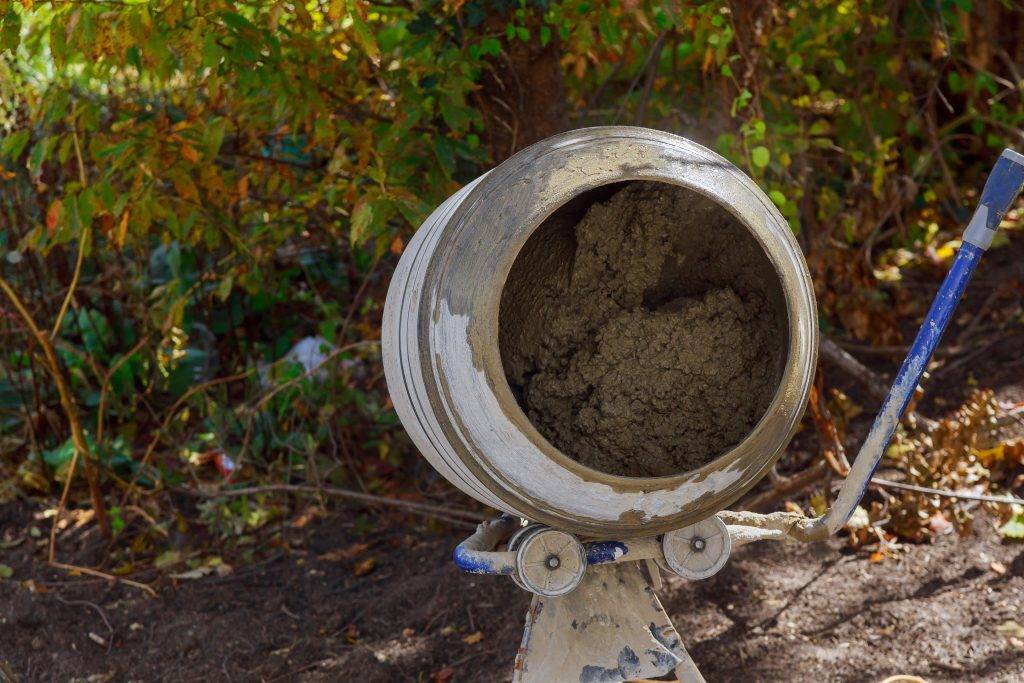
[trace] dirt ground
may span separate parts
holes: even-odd
[[[529,598],[506,578],[462,576],[450,562],[450,552],[467,531],[383,516],[371,533],[343,508],[297,529],[285,522],[279,539],[248,562],[223,554],[235,570],[194,580],[174,580],[151,569],[135,578],[154,584],[158,596],[100,579],[68,576],[43,565],[49,521],[39,517],[37,500],[0,506],[0,563],[12,569],[12,576],[0,579],[0,683],[13,673],[21,681],[226,681],[507,682]],[[880,681],[897,674],[917,675],[929,681],[1023,681],[1024,665],[1024,543],[1002,541],[981,512],[966,537],[945,536],[928,545],[903,545],[895,555],[874,563],[869,551],[851,552],[840,539],[814,545],[763,543],[740,548],[721,573],[703,582],[669,581],[660,595],[692,655],[709,681]],[[1002,401],[1024,402],[1023,333],[1019,324],[987,321],[988,310],[1018,310],[1024,271],[1024,243],[1018,239],[1011,249],[996,250],[973,283],[948,343],[965,342],[976,349],[932,373],[920,408],[935,417],[957,406],[973,387],[992,387]],[[102,561],[102,546],[82,535],[76,544],[61,542],[62,557],[91,567]],[[863,354],[877,372],[890,373],[901,356]],[[861,433],[874,408],[863,392],[826,368],[866,408]],[[819,446],[801,432],[792,448],[806,460]],[[910,283],[930,297],[936,283]],[[850,430],[848,448],[858,444],[862,434]]]
[[[15,574],[0,583],[0,657],[22,681],[463,681],[507,681],[529,598],[506,578],[461,576],[448,559],[462,533],[395,527],[360,536],[343,517],[331,516],[304,527],[276,556],[227,574],[190,581],[160,580],[156,599],[136,589],[86,578],[74,579],[39,568],[36,544],[29,540],[3,554]],[[1024,545],[1000,542],[988,521],[977,519],[970,537],[945,537],[931,545],[907,546],[895,557],[872,563],[867,554],[844,551],[839,541],[811,546],[765,543],[740,548],[722,573],[702,583],[670,581],[661,594],[694,659],[710,681],[880,681],[893,674],[915,674],[931,681],[1024,680],[1024,638],[1006,622],[1024,623]],[[33,523],[27,509],[10,506],[3,513],[0,535],[24,534]],[[359,577],[371,558],[373,569]]]

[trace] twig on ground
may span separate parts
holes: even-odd
[[[110,574],[91,568],[50,561],[49,565],[55,568],[63,570],[72,573],[76,572],[107,580],[116,583],[120,583],[137,588],[146,592],[155,598],[157,594],[152,587],[146,584]]]
[[[620,104],[616,112],[613,122],[618,123],[626,107],[626,101],[639,84],[640,80],[647,73],[648,68],[656,54],[660,54],[667,31],[662,31],[658,35],[647,54],[642,65],[631,82],[626,92],[622,97]]]
[[[479,522],[482,515],[474,511],[390,498],[333,487],[320,487],[309,485],[279,484],[275,485],[256,486],[210,492],[176,486],[175,491],[198,497],[208,498],[229,497],[279,492],[284,493],[309,493],[326,495],[360,502],[371,505],[381,505],[399,508],[422,515],[442,518],[448,521]]]
[[[995,286],[990,292],[983,303],[967,326],[963,328],[956,338],[956,346],[964,346],[969,344],[971,337],[994,304],[1003,293],[1003,287]]]
[[[833,365],[847,373],[851,377],[864,385],[872,397],[880,401],[884,400],[889,393],[889,389],[885,381],[875,372],[861,363],[847,351],[830,339],[822,337],[819,346],[819,350],[822,357]],[[937,423],[914,410],[909,410],[906,415],[912,420],[919,421],[931,430]]]
[[[799,473],[790,477],[784,478],[772,488],[755,496],[747,501],[741,508],[742,510],[761,511],[766,509],[789,496],[800,492],[809,486],[823,479],[828,471],[828,467],[824,461],[820,461]]]
[[[866,387],[873,398],[883,400],[888,393],[888,388],[880,377],[873,371],[862,364],[848,352],[830,339],[824,337],[820,339],[819,351],[823,359],[845,372],[852,378],[860,382]]]
[[[66,600],[58,594],[54,596],[59,602],[69,606],[82,606],[89,607],[98,613],[108,632],[108,638],[106,650],[107,654],[109,654],[113,645],[115,634],[114,630],[104,610],[97,604],[87,600]]]
[[[940,489],[893,481],[877,477],[871,478],[871,484],[880,487],[911,491],[918,493],[967,500],[1005,504],[1011,505],[1015,504],[1024,505],[1024,499],[1011,496],[1004,496],[963,492]]]
[[[659,33],[645,69],[646,73],[644,86],[641,95],[634,117],[634,125],[643,126],[645,121],[647,106],[658,69],[660,58],[668,32],[669,31],[665,30]]]
[[[357,348],[371,346],[380,346],[380,340],[365,340],[354,342],[335,349],[308,370],[282,384],[277,385],[273,389],[262,396],[249,410],[256,411],[265,406],[275,395],[299,382],[312,376],[322,367],[343,353]]]
[[[829,467],[823,462],[819,463],[794,476],[785,479],[772,488],[750,499],[741,509],[753,511],[761,511],[791,495],[796,494],[825,477]],[[879,488],[904,490],[927,495],[934,495],[951,498],[1011,505],[1024,505],[1024,499],[1006,495],[979,494],[927,487],[876,477],[870,480],[871,485]]]

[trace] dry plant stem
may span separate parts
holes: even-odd
[[[886,385],[873,371],[862,364],[848,352],[831,340],[823,337],[820,341],[819,352],[824,359],[864,385],[868,390],[871,397],[880,400],[884,399],[888,392]]]
[[[833,341],[823,337],[820,342],[819,349],[822,357],[830,363],[864,385],[873,398],[880,401],[884,400],[888,393],[888,388],[885,382],[873,371],[861,363],[848,352]],[[907,412],[906,416],[911,419],[920,422],[930,429],[938,426],[936,422],[911,409]]]
[[[964,493],[915,485],[873,477],[870,483],[879,487],[905,490],[928,495],[934,495],[951,498],[983,502],[987,502],[1011,505],[1024,505],[1024,499],[1011,496],[1003,496],[983,494]]]
[[[110,367],[104,375],[103,382],[100,391],[96,422],[96,443],[102,443],[104,434],[104,420],[106,399],[108,392],[109,385],[113,375],[145,345],[149,339],[149,335],[145,335],[124,355],[115,363]]]
[[[811,388],[809,400],[809,408],[817,431],[821,440],[823,456],[827,464],[837,475],[844,477],[848,474],[850,466],[846,456],[845,450],[824,398],[823,383],[823,375],[819,369],[814,383]]]
[[[82,606],[91,608],[99,615],[108,632],[108,637],[106,649],[108,655],[113,646],[115,634],[114,630],[105,612],[102,607],[95,603],[87,600],[69,600],[65,599],[58,594],[54,596],[60,603],[70,606]]]
[[[90,232],[89,228],[84,228],[80,239],[73,276],[56,318],[50,335],[51,339],[56,338],[60,330],[65,315],[71,303],[79,281]]]
[[[144,591],[154,597],[157,595],[155,590],[150,586],[146,584],[121,577],[119,577],[94,569],[50,561],[49,563],[52,567],[70,572],[76,572],[85,574],[117,583],[121,583]]]
[[[377,340],[367,340],[356,342],[337,348],[310,369],[282,384],[276,386],[270,391],[259,399],[250,410],[256,411],[264,407],[275,395],[284,390],[313,375],[315,372],[342,353],[361,347],[374,346],[379,346],[380,342]]]
[[[0,287],[24,320],[36,342],[41,346],[58,391],[60,402],[69,423],[74,451],[67,475],[67,482],[62,502],[66,502],[66,493],[74,474],[78,459],[81,458],[90,492],[93,507],[102,533],[105,538],[110,538],[110,527],[103,501],[96,470],[89,458],[88,444],[78,418],[75,403],[49,337],[42,332],[18,295],[4,278],[0,277]],[[54,528],[51,532],[51,540],[55,532],[55,528],[60,516],[62,505],[54,519]],[[52,562],[54,550],[51,543],[50,558]]]
[[[193,489],[179,488],[174,490],[194,496],[207,498],[232,497],[276,492],[321,494],[346,499],[373,505],[382,505],[399,508],[427,516],[442,516],[450,520],[455,519],[463,521],[478,522],[481,518],[481,513],[461,509],[390,498],[333,487],[320,487],[309,485],[297,485],[282,484],[276,485],[257,486],[211,492],[198,491]]]
[[[740,509],[754,511],[761,511],[823,479],[830,470],[823,461],[794,476],[784,480],[771,489],[751,499]],[[1024,505],[1024,499],[1011,496],[1003,496],[983,494],[977,494],[940,489],[893,481],[874,476],[870,481],[871,485],[879,488],[904,490],[927,495],[933,495],[950,498],[1010,505]]]
[[[742,510],[757,511],[762,511],[782,500],[801,491],[824,478],[829,469],[825,461],[820,461],[796,475],[783,479],[772,488],[749,499],[741,508]]]
[[[149,443],[137,470],[123,493],[120,504],[123,508],[132,491],[136,486],[138,478],[148,464],[164,431],[177,413],[179,408],[192,396],[217,385],[239,380],[251,375],[254,370],[250,369],[234,375],[217,378],[192,387],[174,403]]]

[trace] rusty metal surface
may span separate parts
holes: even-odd
[[[660,676],[681,669],[688,681],[702,681],[662,605],[644,577],[637,562],[590,567],[580,587],[568,595],[554,598],[535,596],[527,615],[524,637],[516,660],[513,678],[514,683],[612,683]]]

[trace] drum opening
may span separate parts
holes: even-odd
[[[609,474],[632,477],[670,476],[705,466],[744,440],[768,410],[778,389],[788,349],[788,318],[780,277],[755,237],[729,210],[692,189],[646,179],[605,185],[576,197],[559,208],[533,232],[513,264],[502,293],[499,314],[499,346],[505,374],[517,402],[539,432],[561,452],[585,466]]]

